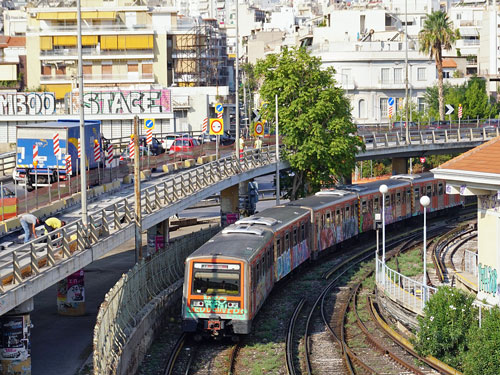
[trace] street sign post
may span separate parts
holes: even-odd
[[[461,120],[463,113],[462,106],[463,105],[459,104],[458,109],[458,128],[460,131],[460,126]]]
[[[392,128],[392,118],[394,110],[395,100],[393,97],[389,97],[388,100],[388,109],[389,125],[389,129]]]

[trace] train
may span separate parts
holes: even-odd
[[[327,250],[342,242],[373,230],[375,225],[375,214],[382,212],[382,195],[379,191],[380,185],[386,184],[389,190],[385,195],[385,221],[387,225],[422,214],[423,209],[419,202],[420,196],[427,195],[432,199],[427,212],[436,211],[463,205],[463,196],[446,194],[445,180],[435,179],[431,172],[418,175],[397,175],[387,179],[335,189],[323,190],[314,195],[264,210],[254,215],[241,219],[225,228],[186,258],[182,305],[182,328],[184,332],[195,333],[195,338],[213,337],[220,338],[228,336],[233,338],[250,333],[254,319],[275,285],[306,261],[316,259]]]

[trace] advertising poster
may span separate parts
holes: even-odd
[[[84,277],[84,271],[82,270],[76,272],[64,279],[58,282],[57,287],[57,305],[59,314],[64,315],[81,315],[85,313],[85,300]]]
[[[6,375],[23,374],[31,374],[30,331],[31,327],[29,314],[24,315],[6,316],[0,317],[1,335],[1,340],[0,357],[2,365],[2,369],[1,373]]]

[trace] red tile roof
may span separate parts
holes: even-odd
[[[444,58],[442,62],[443,68],[457,68],[457,64],[453,59],[449,58]]]
[[[437,169],[460,170],[466,171],[487,173],[500,174],[500,137],[497,137],[489,141],[452,159],[438,167]]]
[[[26,45],[26,37],[0,35],[0,48],[24,46]]]

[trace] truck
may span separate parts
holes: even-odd
[[[80,164],[78,160],[78,141],[80,137],[80,120],[59,120],[54,122],[46,122],[34,125],[17,125],[16,130],[17,147],[16,166],[13,176],[21,186],[27,183],[27,187],[31,189],[47,185],[58,181],[58,173],[60,182],[67,180],[65,158],[67,154],[71,155],[72,169],[72,175],[77,175]],[[101,122],[96,120],[87,120],[85,124],[85,139],[81,146],[85,148],[88,169],[97,168],[98,164],[94,156],[94,146],[97,142],[102,150]],[[54,134],[58,132],[60,152],[57,158],[54,152]],[[34,163],[33,157],[34,145],[38,145],[38,163]],[[101,164],[104,159],[101,154]]]

